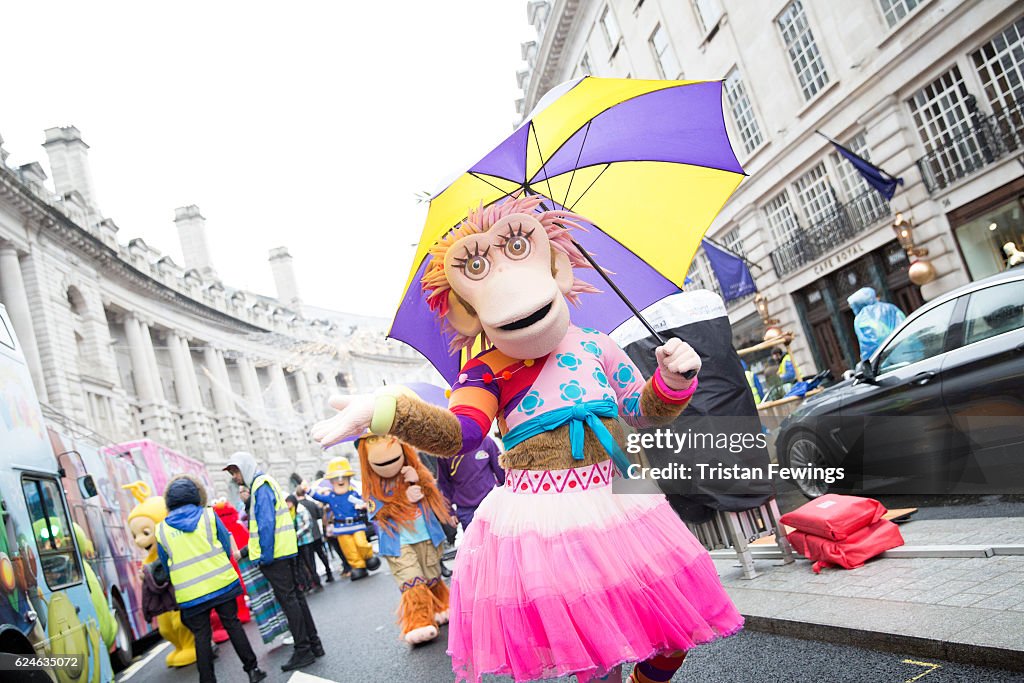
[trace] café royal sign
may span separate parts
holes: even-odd
[[[821,276],[831,271],[836,267],[841,265],[849,261],[857,255],[864,253],[864,247],[858,242],[855,243],[839,251],[820,262],[814,266],[813,271],[816,276]]]

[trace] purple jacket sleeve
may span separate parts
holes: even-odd
[[[489,463],[492,471],[499,486],[505,485],[505,472],[501,466],[499,461],[500,451],[493,438],[487,437],[484,441],[483,448],[490,454]]]
[[[436,481],[439,489],[444,496],[446,500],[451,501],[454,492],[451,480],[447,459],[437,458],[437,476]]]

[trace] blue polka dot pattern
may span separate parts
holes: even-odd
[[[562,400],[569,402],[578,403],[582,401],[586,394],[586,391],[580,383],[576,380],[571,380],[560,385],[561,395]]]

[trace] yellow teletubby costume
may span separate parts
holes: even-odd
[[[155,527],[168,515],[163,496],[152,496],[149,486],[145,482],[139,481],[122,487],[131,491],[139,502],[128,515],[128,524],[136,545],[148,552],[146,564],[156,561],[158,557],[156,545]],[[197,660],[193,633],[181,623],[180,610],[161,613],[157,618],[158,629],[161,635],[172,645],[173,649],[166,657],[166,664],[170,667],[181,667],[193,664]]]

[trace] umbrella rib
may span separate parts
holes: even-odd
[[[544,160],[539,143],[539,139],[536,133],[536,128],[531,122],[531,128],[538,153],[538,158],[542,160],[541,168],[538,170],[538,174],[545,169],[547,160]],[[550,184],[550,180],[545,172],[545,181],[548,187],[548,196],[553,198],[553,195]]]
[[[503,194],[504,195],[497,200],[494,201],[499,201],[507,197],[511,196],[512,192],[504,190],[500,187],[496,186],[485,178],[472,171],[468,171],[467,173],[477,179],[489,185]]]
[[[573,211],[576,205],[589,191],[597,181],[603,174],[611,165],[611,162],[605,164],[604,168],[598,174],[583,192],[575,201],[572,206],[568,207],[568,211]]]
[[[587,122],[577,159],[572,172],[567,188],[566,194],[562,204],[564,206],[566,205],[571,190],[571,186],[580,160],[593,119],[592,119]]]

